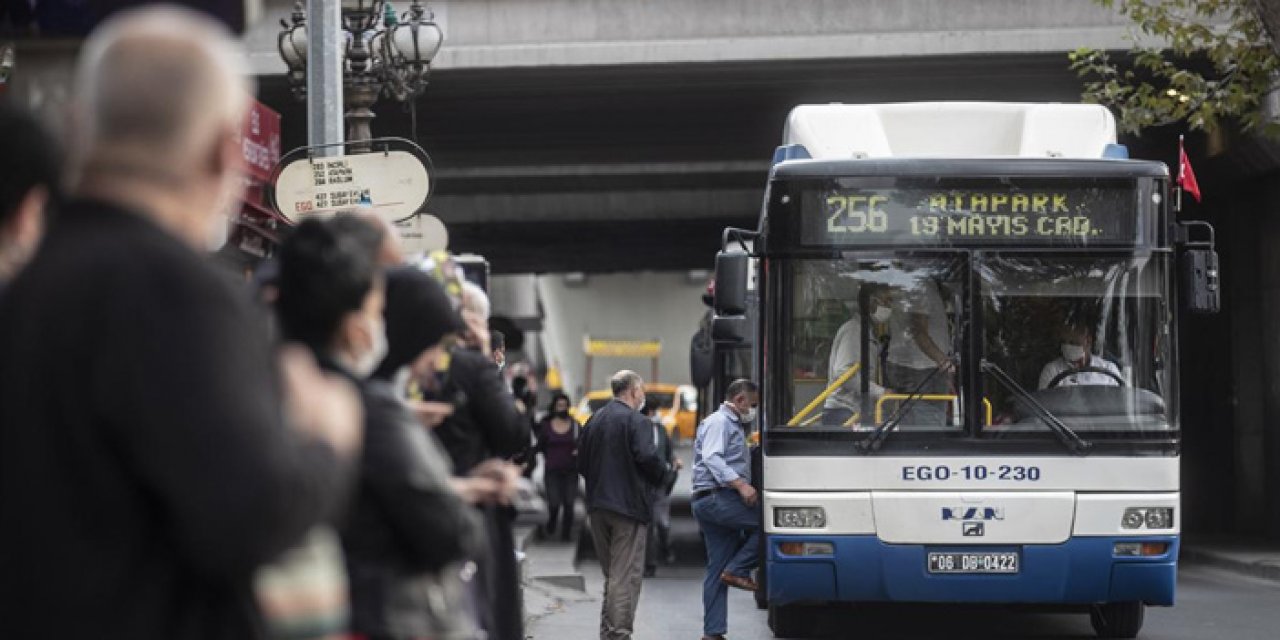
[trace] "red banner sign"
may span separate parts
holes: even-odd
[[[269,180],[271,172],[281,156],[281,115],[254,99],[242,130],[241,145],[247,169],[250,176],[259,181]]]

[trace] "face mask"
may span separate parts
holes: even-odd
[[[372,374],[373,372],[386,356],[389,348],[388,342],[385,331],[385,325],[381,319],[369,320],[367,329],[371,334],[372,343],[369,349],[355,364],[355,374],[361,378],[365,378]]]
[[[1064,359],[1070,362],[1080,361],[1085,358],[1086,354],[1085,350],[1083,346],[1063,343],[1061,347],[1062,354]]]
[[[216,252],[223,248],[227,241],[229,233],[229,219],[220,214],[211,217],[206,230],[206,249],[210,252]]]
[[[241,202],[244,192],[244,177],[239,171],[227,172],[223,179],[213,207],[213,214],[206,227],[206,249],[210,252],[215,252],[219,250],[226,244],[229,233],[230,222],[238,217]]]
[[[412,369],[406,365],[397,370],[392,377],[392,389],[398,399],[403,400],[408,400],[408,390],[409,384],[413,377]]]
[[[501,372],[505,367],[506,361],[504,356],[494,360],[499,371]]]
[[[554,412],[555,417],[563,419],[568,418],[569,414],[568,409],[559,409]]]
[[[757,409],[754,407],[748,409],[745,413],[741,414],[740,419],[741,424],[748,424],[754,422],[757,416]]]
[[[886,322],[892,316],[892,311],[889,307],[879,306],[872,312],[871,317],[874,322],[881,323]]]
[[[645,405],[648,399],[644,396],[640,396],[636,409],[637,411],[641,410]]]

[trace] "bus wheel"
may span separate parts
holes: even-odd
[[[1134,638],[1139,634],[1144,622],[1144,604],[1140,602],[1123,602],[1119,603],[1109,603],[1092,606],[1090,612],[1091,623],[1097,636],[1101,638]]]
[[[805,638],[812,637],[816,631],[815,618],[816,611],[812,608],[798,605],[769,605],[768,610],[768,623],[773,633],[776,638]]]

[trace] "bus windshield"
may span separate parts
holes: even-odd
[[[868,432],[891,419],[897,432],[912,432],[911,438],[1053,438],[1042,409],[1085,439],[1143,432],[1170,432],[1177,421],[1167,411],[1175,385],[1170,368],[1166,259],[1162,253],[1145,256],[999,251],[957,251],[869,259],[860,254],[844,259],[788,259],[781,289],[789,307],[789,326],[775,335],[782,339],[788,383],[782,389],[784,416],[773,415],[773,428],[797,432]]]
[[[936,257],[874,260],[801,260],[793,261],[789,292],[791,313],[790,349],[791,399],[788,426],[818,430],[867,430],[897,414],[898,429],[961,432],[964,426],[955,372],[965,361],[959,338],[964,324],[959,300],[964,291],[965,263],[960,257]]]
[[[1028,395],[1072,429],[1087,439],[1093,431],[1170,431],[1172,422],[1165,407],[1173,386],[1169,371],[1168,309],[1165,287],[1165,259],[1162,253],[1147,257],[1085,257],[990,253],[975,259],[974,270],[981,289],[981,349],[983,357],[1003,370],[1025,394],[985,372],[982,383],[983,395],[993,408],[993,423],[983,430],[993,436],[1045,431],[1045,426],[1035,414]]]

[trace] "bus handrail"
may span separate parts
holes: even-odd
[[[819,395],[786,423],[787,427],[797,426],[804,418],[821,404],[836,390],[843,385],[857,373],[860,368],[861,363],[855,363],[851,367],[842,374]]]
[[[875,411],[875,422],[878,424],[882,422],[883,416],[883,404],[889,400],[905,400],[911,397],[909,394],[884,394],[877,400]],[[959,397],[954,394],[926,394],[918,396],[918,400],[927,401],[956,401]],[[993,409],[990,400],[984,397],[982,400],[985,410],[985,414],[986,422],[984,426],[991,426],[993,417]]]

